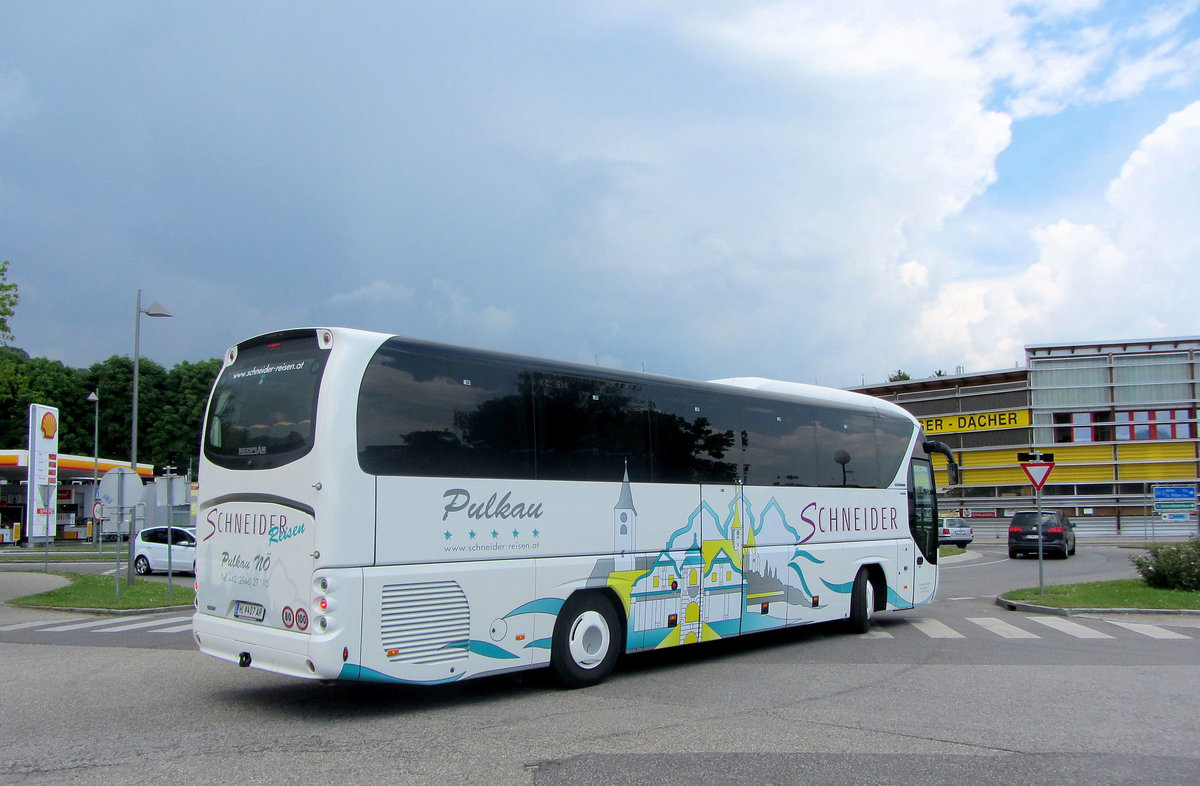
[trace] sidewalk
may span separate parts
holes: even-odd
[[[56,589],[68,585],[69,581],[63,577],[40,572],[0,571],[0,623],[15,623],[36,619],[47,614],[48,610],[26,608],[8,605],[9,600]]]
[[[12,599],[48,591],[66,586],[71,582],[60,576],[36,572],[0,571],[0,605]]]

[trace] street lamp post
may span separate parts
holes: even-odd
[[[102,538],[100,530],[100,519],[95,515],[98,486],[98,422],[99,400],[98,391],[92,391],[86,399],[94,404],[94,441],[93,486],[92,527],[93,535],[98,547],[98,554],[102,549]]]
[[[141,305],[142,290],[138,289],[137,293],[135,317],[135,339],[133,371],[131,440],[131,467],[137,476],[137,462],[139,375],[140,341],[140,317],[143,313],[151,317],[173,317],[158,301],[153,301],[149,308],[143,309]],[[128,566],[127,583],[131,586],[134,582],[134,567],[133,563],[134,545],[133,520],[131,520],[128,538]]]

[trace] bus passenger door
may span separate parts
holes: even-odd
[[[705,641],[734,636],[740,633],[744,604],[743,587],[744,539],[742,534],[746,525],[746,507],[739,484],[731,483],[727,485],[706,485],[701,487],[702,544],[699,553],[684,559],[690,563],[684,570],[684,581],[691,581],[690,567],[698,562],[701,567],[698,606],[689,606],[681,618],[686,622],[697,613],[700,621],[698,628],[699,640]],[[681,643],[687,643],[687,638],[681,637]]]
[[[901,554],[898,561],[902,567],[909,567],[909,576],[899,585],[908,589],[901,591],[906,600],[918,606],[932,602],[937,586],[938,530],[937,525],[936,492],[932,467],[929,459],[913,458],[910,465],[908,494],[909,524],[912,543],[905,542],[901,548],[908,551],[908,555]]]

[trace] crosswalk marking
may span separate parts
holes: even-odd
[[[1154,625],[1142,623],[1136,623],[1112,620],[1104,620],[1110,623],[1118,626],[1155,639],[1166,639],[1175,640],[1182,639],[1189,640],[1189,636],[1182,634]]]
[[[861,637],[886,640],[904,636],[906,625],[910,625],[926,637],[943,640],[964,639],[968,637],[956,629],[959,619],[973,631],[979,630],[1006,639],[1045,639],[1047,630],[1029,631],[1022,621],[1029,621],[1062,634],[1081,639],[1116,639],[1120,637],[1102,631],[1108,623],[1132,634],[1157,640],[1200,640],[1200,631],[1181,633],[1160,625],[1095,618],[1088,619],[1086,624],[1056,615],[1011,615],[1006,617],[972,617],[950,618],[948,623],[932,617],[894,618],[895,623],[874,626]],[[31,631],[37,633],[55,633],[75,631],[103,634],[113,634],[134,631],[161,634],[188,634],[192,628],[190,614],[161,615],[150,619],[121,617],[116,618],[66,617],[10,623],[0,626],[0,632]]]
[[[1041,637],[1033,633],[994,617],[973,617],[968,620],[1001,637],[1012,639],[1036,639]]]
[[[1110,639],[1114,637],[1062,617],[1046,615],[1033,615],[1025,617],[1028,619],[1072,636],[1084,639]]]
[[[114,619],[101,619],[85,622],[44,628],[39,632],[64,632],[78,630],[86,628],[112,624]]]
[[[909,620],[910,623],[923,633],[931,638],[940,639],[951,639],[964,638],[964,636],[945,624],[935,619],[929,618],[916,619]]]
[[[36,627],[47,624],[45,620],[36,620],[34,621],[28,621],[0,626],[0,631],[9,631],[18,630]],[[72,617],[59,620],[59,622],[70,622],[85,619],[81,617]]]
[[[191,619],[191,616],[180,616],[176,617],[163,618],[120,625],[95,631],[99,633],[113,633],[136,629],[176,623]]]
[[[167,628],[153,630],[148,632],[155,633],[179,633],[192,630],[192,626],[190,623]]]

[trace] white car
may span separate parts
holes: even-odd
[[[939,524],[939,543],[944,544],[951,544],[965,548],[973,539],[973,529],[965,519],[959,518],[943,518]]]
[[[161,526],[144,529],[136,535],[134,547],[134,569],[140,575],[146,575],[156,571],[166,572],[168,568],[168,530],[170,530],[170,567],[172,572],[195,572],[195,552],[196,540],[195,529],[191,528]]]

